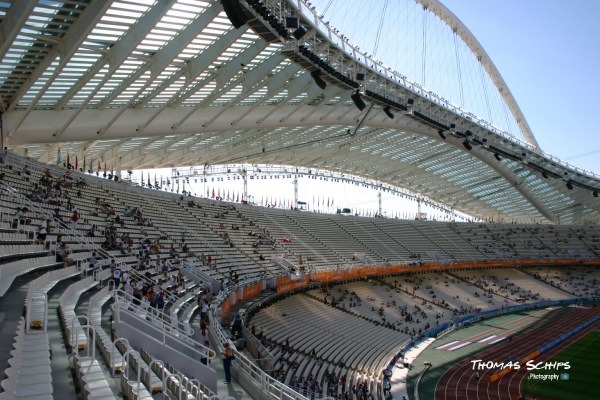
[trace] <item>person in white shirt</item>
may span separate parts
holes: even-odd
[[[114,288],[117,289],[119,288],[121,275],[121,269],[118,267],[116,267],[113,271],[112,278],[114,282]]]
[[[46,239],[48,231],[48,219],[46,218],[41,222],[38,234],[36,240],[39,243],[44,243]]]
[[[201,310],[201,315],[200,313],[201,320],[204,320],[207,315],[210,308],[209,304],[206,300],[202,305]]]
[[[123,286],[128,285],[129,283],[129,273],[127,271],[123,271],[121,274],[121,281]]]

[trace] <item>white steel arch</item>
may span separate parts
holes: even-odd
[[[480,43],[460,19],[438,0],[414,0],[432,12],[448,25],[463,41],[473,52],[493,82],[511,111],[523,134],[529,143],[536,148],[540,147],[529,125],[518,104],[499,71],[488,54]]]

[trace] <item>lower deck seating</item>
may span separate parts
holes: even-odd
[[[9,367],[5,371],[6,378],[0,383],[4,392],[0,394],[0,399],[52,399],[53,391],[50,362],[50,347],[49,338],[47,334],[41,331],[36,331],[27,333],[25,320],[21,319],[19,323],[17,332],[9,361]]]
[[[42,257],[28,258],[3,264],[0,264],[0,297],[4,296],[14,281],[17,277],[39,269],[62,265],[62,263],[57,263],[54,256],[44,256]]]

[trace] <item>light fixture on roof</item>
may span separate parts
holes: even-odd
[[[298,18],[294,17],[286,17],[286,28],[293,29],[297,29],[299,26],[299,22]]]
[[[472,151],[472,146],[468,140],[469,139],[465,139],[462,144],[463,144],[463,145],[466,149],[470,151],[471,149]]]
[[[365,102],[362,99],[359,92],[357,91],[351,95],[351,99],[352,99],[355,105],[360,111],[364,110],[364,109],[366,106]]]
[[[569,181],[567,181],[566,186],[569,190],[573,190],[573,186],[571,182]]]
[[[447,136],[446,135],[442,129],[438,130],[438,135],[444,140],[446,140]]]
[[[413,111],[414,99],[408,99],[407,102],[406,110],[404,113],[408,115],[412,115],[413,113]]]
[[[598,191],[593,191],[593,196],[597,198],[598,196]]]
[[[326,88],[327,84],[321,77],[321,71],[322,70],[318,69],[311,72],[311,76],[315,82],[318,86],[319,87],[324,90]]]
[[[394,119],[394,115],[391,111],[391,108],[388,106],[383,109],[383,110],[386,115],[391,119]]]
[[[494,156],[497,161],[501,161],[502,159],[498,153],[494,153]]]
[[[293,32],[293,36],[298,40],[299,40],[303,37],[304,37],[307,32],[307,31],[304,27],[300,26]]]
[[[238,0],[223,0],[221,1],[224,10],[228,18],[236,30],[247,23],[248,19],[245,13],[240,4]]]

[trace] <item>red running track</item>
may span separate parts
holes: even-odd
[[[541,315],[546,314],[544,318],[548,318],[559,311],[559,309],[548,310],[547,308],[530,315],[526,316],[508,323],[498,328],[494,328],[462,340],[448,347],[456,346],[462,343],[469,342],[471,343],[480,341],[478,339],[486,338],[498,332],[502,332],[500,336],[508,337],[513,335],[523,329],[539,322],[537,317]],[[509,330],[507,328],[528,320],[533,320],[525,324]]]
[[[511,342],[505,341],[458,363],[449,369],[440,379],[437,384],[435,394],[436,400],[513,400],[518,399],[521,394],[521,383],[531,371],[524,366],[492,383],[488,381],[491,376],[501,369],[479,370],[480,376],[478,380],[471,360],[480,360],[501,363],[506,363],[509,357],[520,359],[530,354],[556,338],[589,320],[600,312],[600,307],[584,309],[578,309],[550,323],[519,336]],[[576,341],[600,324],[598,321],[544,354],[540,355],[535,359],[535,363],[544,361]],[[559,372],[542,370],[535,373],[547,374]]]

